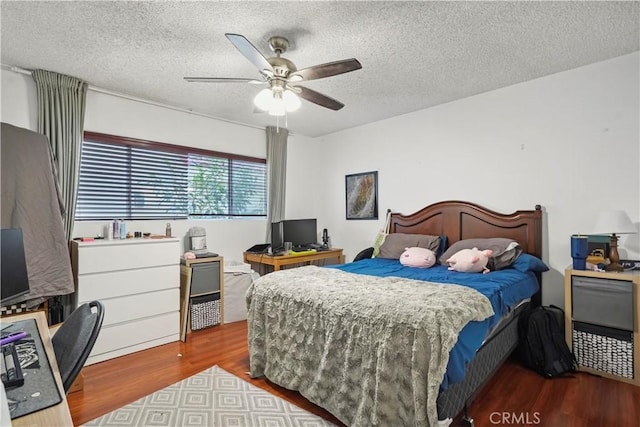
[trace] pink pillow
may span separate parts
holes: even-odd
[[[449,270],[461,272],[482,272],[485,274],[489,272],[489,268],[486,268],[489,258],[493,254],[492,250],[487,250],[481,251],[477,248],[473,248],[471,249],[463,249],[455,253],[455,254],[445,261],[449,266]]]
[[[399,259],[401,264],[409,267],[428,268],[434,265],[436,260],[435,253],[431,250],[426,248],[416,247],[412,247],[408,248],[405,248],[405,250],[401,255]]]

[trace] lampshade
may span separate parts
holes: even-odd
[[[596,225],[593,232],[591,234],[603,235],[618,234],[633,234],[637,232],[629,216],[623,210],[611,210],[607,211],[601,212],[597,219]]]
[[[286,113],[295,111],[300,107],[301,102],[297,95],[291,91],[287,89],[283,91],[274,90],[267,88],[259,92],[254,99],[254,105],[258,108],[274,116],[281,116]]]

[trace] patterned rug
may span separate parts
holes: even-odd
[[[215,366],[202,372],[85,424],[85,426],[162,426],[263,427],[295,426],[300,427],[333,426],[333,424],[243,380]]]

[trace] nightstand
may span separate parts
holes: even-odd
[[[575,270],[568,268],[565,272],[565,334],[568,346],[575,353],[579,370],[624,382],[640,386],[640,272],[625,272],[621,273]]]
[[[186,341],[187,333],[224,323],[224,289],[223,256],[209,256],[200,258],[190,259],[181,258],[180,273],[180,341]]]

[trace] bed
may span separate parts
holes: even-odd
[[[501,283],[493,293],[484,293],[456,279],[469,273],[450,272],[443,266],[420,269],[399,266],[399,262],[387,259],[373,259],[330,268],[310,266],[272,273],[259,278],[247,291],[250,369],[251,377],[265,377],[274,383],[299,392],[312,402],[326,409],[347,425],[400,425],[433,426],[458,414],[518,345],[517,319],[526,306],[540,304],[540,279],[542,268],[523,271],[527,286],[520,285],[516,276],[514,289],[529,287],[524,296],[503,297],[506,289]],[[470,239],[487,238],[508,238],[518,242],[523,254],[517,259],[535,260],[541,265],[542,239],[542,211],[540,207],[507,214],[501,214],[469,202],[447,201],[430,205],[411,215],[391,213],[389,233],[446,236],[448,246]],[[472,281],[494,282],[498,277],[521,274],[510,267],[485,275],[475,273]],[[432,279],[416,276],[416,270],[430,271]],[[458,360],[458,373],[450,376],[453,360]],[[370,273],[382,264],[389,269]],[[463,336],[471,337],[472,344],[464,344]],[[465,345],[460,357],[454,355]]]

